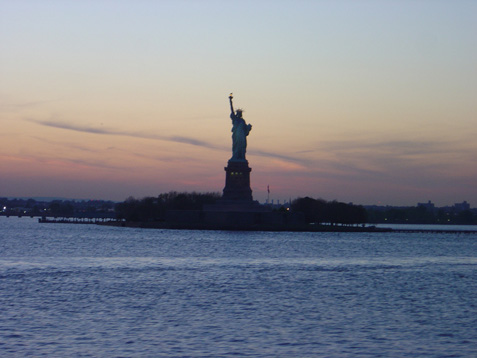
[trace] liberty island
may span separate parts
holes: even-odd
[[[114,213],[96,215],[74,212],[72,205],[55,203],[47,210],[42,211],[40,222],[57,222],[92,223],[121,226],[159,228],[215,230],[284,231],[382,232],[392,230],[388,228],[379,228],[365,224],[373,221],[368,221],[366,210],[361,206],[336,202],[327,202],[321,199],[313,199],[308,197],[295,199],[290,207],[273,210],[270,205],[263,205],[253,199],[250,175],[252,170],[246,157],[247,149],[247,138],[253,126],[245,122],[242,109],[234,109],[232,92],[229,96],[232,142],[232,154],[225,168],[225,186],[222,193],[179,193],[175,192],[163,193],[156,197],[146,197],[140,200],[132,198],[115,205]],[[432,231],[442,232],[442,230],[419,230],[419,232]],[[400,232],[409,232],[411,229],[405,229]],[[48,215],[55,219],[47,219]],[[15,212],[9,211],[5,215]],[[445,230],[450,232],[455,230]]]
[[[247,147],[247,138],[252,129],[252,124],[247,124],[243,116],[243,110],[239,108],[234,110],[233,96],[231,92],[229,96],[230,112],[230,118],[232,122],[232,154],[225,168],[225,185],[223,189],[222,196],[212,203],[205,203],[202,207],[191,210],[176,209],[166,210],[164,220],[135,223],[121,223],[127,226],[136,226],[156,228],[220,230],[279,231],[386,231],[373,226],[365,228],[363,219],[358,219],[354,224],[361,222],[362,226],[348,225],[344,226],[322,225],[310,224],[302,211],[287,210],[275,211],[268,205],[262,205],[257,201],[253,199],[250,175],[252,170],[246,157]],[[348,205],[354,210],[359,208]]]

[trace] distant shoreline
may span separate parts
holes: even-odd
[[[372,224],[358,226],[313,224],[297,225],[250,225],[246,226],[234,225],[219,225],[190,223],[171,223],[163,221],[140,222],[122,221],[110,218],[63,217],[59,218],[24,215],[0,215],[7,217],[26,217],[33,218],[37,217],[39,223],[68,224],[84,224],[132,228],[159,229],[184,230],[203,230],[226,231],[256,231],[279,232],[341,232],[385,233],[389,232],[398,233],[435,233],[458,234],[477,234],[477,226],[475,230],[458,230],[450,228],[460,225],[446,225],[450,229],[436,228],[400,228],[378,227]]]
[[[378,228],[375,226],[353,226],[331,225],[298,225],[294,226],[270,225],[249,225],[245,226],[233,225],[221,225],[199,224],[156,222],[131,222],[107,221],[103,223],[98,223],[99,225],[135,228],[162,229],[187,230],[213,230],[236,231],[265,231],[288,232],[390,232],[394,230],[387,228]]]
[[[452,234],[477,234],[477,230],[467,230],[419,228],[412,229],[410,228],[384,228],[373,225],[365,226],[356,226],[312,224],[295,226],[265,225],[239,226],[227,225],[217,225],[177,223],[157,222],[130,222],[114,220],[107,220],[75,221],[60,219],[50,219],[44,220],[38,219],[42,223],[65,223],[94,224],[98,225],[131,228],[158,229],[183,230],[202,230],[225,231],[256,231],[279,232],[329,232],[380,233],[385,233],[389,232],[398,233],[421,233]],[[448,225],[451,227],[456,225]]]

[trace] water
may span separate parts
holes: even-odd
[[[416,230],[431,230],[452,231],[477,231],[477,225],[453,225],[431,224],[376,224],[374,225],[380,228],[389,228],[399,230],[399,229]]]
[[[477,238],[475,234],[324,233],[286,233],[150,230],[67,224],[39,224],[33,219],[0,217],[0,357],[365,357],[477,357]]]

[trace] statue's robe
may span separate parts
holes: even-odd
[[[246,160],[245,156],[247,144],[247,137],[251,129],[251,125],[247,125],[244,119],[234,114],[231,114],[232,124],[233,122],[232,133],[232,137],[233,145],[232,149],[233,155],[231,160],[242,161]]]

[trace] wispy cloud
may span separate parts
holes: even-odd
[[[29,122],[44,126],[68,130],[77,132],[104,135],[113,135],[164,141],[191,145],[214,150],[226,151],[230,150],[228,147],[218,146],[209,142],[194,138],[174,135],[172,136],[165,136],[152,133],[148,133],[136,131],[129,131],[107,128],[97,127],[68,123],[55,120],[41,120],[26,118],[25,120]],[[260,150],[252,150],[249,152],[253,155],[278,159],[303,165],[306,165],[306,160],[296,157],[288,155]]]
[[[25,109],[33,108],[49,103],[55,102],[58,100],[44,100],[32,101],[16,102],[8,101],[8,98],[4,99],[5,98],[0,98],[0,111],[19,111]]]
[[[108,169],[122,171],[124,170],[124,167],[110,164],[104,161],[98,160],[86,160],[78,158],[71,158],[58,156],[53,158],[52,157],[46,158],[40,155],[28,155],[22,154],[21,156],[15,155],[6,156],[0,155],[0,159],[7,161],[24,162],[33,164],[40,164],[44,167],[47,167],[51,165],[56,166],[65,166],[71,168],[71,164],[77,166],[93,168],[98,169]]]
[[[310,175],[317,175],[321,178],[327,177],[352,181],[355,185],[358,181],[367,182],[380,182],[397,183],[410,182],[443,180],[447,181],[456,177],[456,168],[464,162],[470,163],[475,162],[475,144],[467,138],[457,141],[446,138],[417,138],[413,135],[408,138],[386,140],[382,138],[359,138],[345,141],[337,140],[320,142],[313,148],[299,152],[310,159]],[[474,172],[471,165],[465,175],[470,175]],[[464,170],[460,170],[458,175],[464,175]]]
[[[260,150],[256,150],[252,149],[251,151],[250,149],[250,154],[259,156],[282,160],[288,162],[290,162],[302,165],[306,165],[308,162],[308,160],[288,155],[284,155],[279,153],[271,152]]]
[[[94,149],[90,147],[73,143],[62,141],[55,141],[44,138],[43,138],[36,136],[31,136],[32,139],[54,146],[66,147],[68,148],[86,152],[91,153],[96,153],[99,151],[96,149]]]
[[[126,156],[138,159],[144,159],[170,163],[173,162],[182,162],[180,163],[191,162],[195,160],[189,157],[179,156],[151,155],[124,149],[119,147],[110,146],[105,148],[94,148],[85,145],[81,145],[77,143],[73,143],[68,141],[64,141],[52,140],[35,136],[31,136],[32,139],[42,142],[55,147],[60,147],[64,149],[71,150],[76,150],[81,152],[92,153],[99,155],[107,155],[114,152],[116,153],[120,153],[123,158]],[[55,153],[60,153],[63,151],[58,151]]]
[[[316,151],[330,151],[336,153],[380,153],[395,156],[430,155],[434,155],[452,153],[459,153],[466,150],[462,148],[466,145],[461,141],[457,143],[447,140],[430,140],[424,139],[404,140],[389,140],[364,139],[360,140],[323,142],[317,146]]]
[[[27,121],[49,127],[57,128],[79,132],[104,135],[112,135],[132,137],[173,142],[192,145],[212,149],[226,149],[217,146],[211,143],[193,138],[180,136],[164,136],[152,133],[148,133],[135,131],[127,131],[108,128],[102,128],[68,123],[52,120],[37,120],[28,118]]]

